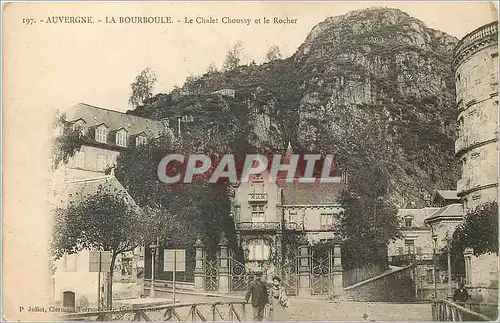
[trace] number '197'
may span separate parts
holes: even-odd
[[[30,25],[34,24],[35,20],[32,18],[23,18],[22,20],[23,24]]]

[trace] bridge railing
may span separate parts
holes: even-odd
[[[135,308],[120,308],[108,311],[74,313],[64,314],[59,317],[66,321],[87,321],[91,320],[100,321],[182,321],[186,322],[203,321],[217,322],[224,321],[246,321],[245,302],[216,302],[185,303]]]
[[[433,301],[432,306],[432,313],[433,321],[446,321],[450,322],[473,321],[491,321],[492,319],[482,314],[473,311],[465,307],[473,304],[468,304],[463,306],[446,299],[442,299]]]

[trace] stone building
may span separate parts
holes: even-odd
[[[134,204],[133,200],[115,177],[105,175],[106,170],[114,166],[120,153],[146,143],[152,138],[158,138],[162,136],[174,136],[167,123],[135,116],[82,103],[78,103],[64,111],[66,121],[70,123],[71,127],[79,129],[83,136],[83,145],[67,163],[62,165],[52,173],[49,195],[53,208],[64,207],[66,203],[75,202],[86,194],[95,193],[97,187],[108,188],[115,192],[123,192]],[[97,274],[89,272],[89,251],[83,251],[77,254],[63,256],[56,264],[57,269],[53,277],[52,285],[54,301],[72,307],[84,306],[88,302],[95,305],[97,296]],[[119,256],[115,264],[114,289],[114,298],[140,297],[140,293],[137,289],[139,282],[138,276],[143,277],[144,265],[144,249],[138,247],[135,251]]]
[[[52,297],[54,302],[68,308],[75,308],[96,307],[97,301],[98,273],[89,270],[90,253],[87,249],[74,254],[65,254],[54,263],[55,271],[52,276]],[[117,194],[122,194],[131,208],[140,211],[132,198],[112,174],[89,179],[69,181],[53,184],[49,187],[49,199],[52,209],[65,208],[71,203],[78,203],[88,195],[96,194],[100,190],[108,190]],[[135,250],[119,255],[116,260],[113,279],[113,299],[138,298],[142,292],[142,282],[139,278],[144,267],[143,252],[142,247]],[[101,303],[105,305],[106,273],[101,273]]]
[[[296,236],[304,236],[311,245],[318,242],[328,242],[334,239],[334,228],[339,219],[342,210],[339,199],[345,183],[287,183],[283,180],[269,181],[269,172],[263,172],[262,174],[251,177],[248,183],[241,183],[234,189],[233,208],[233,215],[237,234],[240,244],[247,254],[246,268],[253,269],[259,268],[273,272],[272,260],[280,256],[282,229],[287,231]],[[286,155],[292,154],[290,146]]]
[[[455,152],[462,165],[462,175],[457,184],[457,195],[461,198],[466,210],[470,209],[487,201],[497,200],[498,192],[498,30],[497,21],[479,28],[466,36],[460,41],[455,50],[453,64],[455,72],[456,90],[456,104],[458,111],[458,137],[455,144]]]
[[[466,212],[485,202],[498,200],[498,54],[498,22],[496,21],[478,28],[467,35],[457,44],[452,63],[455,73],[459,134],[455,144],[455,152],[462,165],[462,175],[457,184],[457,194],[461,199]],[[475,258],[469,249],[465,256],[466,280],[468,286],[472,288],[494,289],[491,294],[497,295],[498,273],[498,255],[483,255]]]
[[[81,148],[69,162],[58,169],[55,175],[66,180],[77,180],[102,176],[107,168],[116,164],[116,160],[121,151],[134,148],[146,142],[150,139],[166,135],[173,136],[172,132],[167,123],[131,115],[83,103],[79,103],[64,111],[67,121],[71,123],[73,127],[80,129],[83,135],[84,143]]]

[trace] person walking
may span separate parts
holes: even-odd
[[[287,321],[287,314],[286,310],[290,305],[286,290],[282,284],[280,277],[274,275],[272,282],[272,286],[269,293],[270,295],[270,310],[269,321]]]
[[[262,280],[262,272],[256,272],[254,280],[251,284],[250,282],[245,298],[246,302],[248,303],[251,296],[251,302],[253,309],[253,321],[262,321],[264,316],[264,312],[265,308],[269,301],[268,290],[266,284]]]

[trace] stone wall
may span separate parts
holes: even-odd
[[[348,287],[344,289],[347,297],[356,301],[385,302],[398,302],[398,303],[415,301],[415,287],[412,275],[413,270],[411,266],[408,266],[373,278],[352,286]]]

